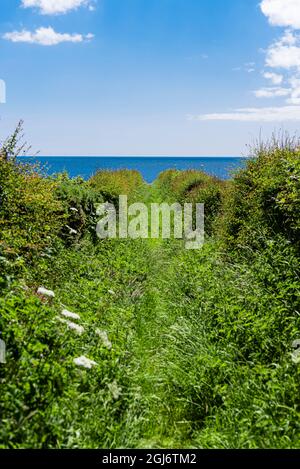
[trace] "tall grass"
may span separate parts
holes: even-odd
[[[295,140],[259,146],[246,166],[227,184],[198,171],[165,171],[152,186],[147,186],[139,173],[130,171],[99,172],[86,182],[79,178],[71,179],[64,174],[49,178],[38,168],[19,166],[15,157],[22,145],[18,138],[20,130],[2,148],[0,162],[0,330],[7,347],[7,364],[0,364],[1,410],[0,448],[114,448],[118,447],[223,448],[300,448],[299,355],[297,345],[300,338],[299,209],[300,186],[299,145]],[[104,201],[117,202],[119,194],[127,194],[131,201],[205,202],[209,238],[200,251],[186,251],[181,240],[98,240],[94,235],[97,203]],[[74,360],[83,356],[97,363],[89,369],[77,366]],[[70,325],[62,314],[64,308],[80,316]],[[56,292],[53,299],[37,294],[40,285]]]
[[[193,170],[180,171],[176,170],[168,170],[161,173],[158,177],[156,183],[162,195],[162,197],[171,202],[178,202],[182,204],[187,203],[205,203],[206,233],[211,235],[215,221],[219,214],[225,196],[227,183],[215,177],[209,175],[201,171]]]

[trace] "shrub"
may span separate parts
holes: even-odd
[[[182,204],[187,203],[204,203],[205,207],[205,233],[212,234],[212,226],[220,210],[222,202],[223,193],[225,189],[225,182],[224,182],[201,171],[191,170],[184,171],[168,170],[159,175],[157,183],[161,191],[169,200],[178,202]]]
[[[43,169],[37,164],[24,164],[18,159],[19,155],[30,149],[23,140],[21,120],[15,131],[2,145],[0,149],[0,248],[5,259],[10,258],[16,260],[20,256],[24,256],[28,259],[42,253],[50,252],[53,248],[58,246],[62,240],[68,244],[78,240],[87,232],[95,232],[96,221],[96,205],[103,201],[102,195],[87,182],[80,178],[71,179],[65,174],[59,174],[54,178],[47,177]],[[10,270],[6,264],[6,272]]]
[[[56,193],[59,200],[63,202],[67,215],[66,223],[63,227],[62,232],[63,237],[71,242],[75,240],[79,240],[86,232],[94,233],[97,222],[96,209],[98,204],[103,202],[103,198],[97,191],[81,178],[70,179],[66,174],[59,174],[56,180],[58,184],[56,189]]]
[[[0,197],[1,201],[0,210],[0,243],[4,252],[8,255],[17,256],[23,254],[30,257],[35,253],[39,252],[52,243],[58,236],[62,226],[66,219],[65,211],[62,203],[56,198],[55,191],[57,187],[57,182],[44,178],[40,175],[32,168],[20,165],[12,161],[0,159]]]
[[[224,205],[221,234],[226,245],[231,247],[240,246],[265,247],[265,240],[270,239],[277,235],[281,235],[299,250],[300,234],[300,144],[294,140],[288,140],[281,142],[274,140],[270,144],[262,145],[254,149],[253,156],[248,162],[245,168],[239,171],[234,178]]]
[[[118,202],[119,195],[126,195],[130,198],[132,198],[138,189],[142,187],[144,183],[142,176],[138,171],[122,169],[124,170],[112,171],[98,171],[95,175],[90,178],[89,184],[93,188],[107,201],[117,204]]]

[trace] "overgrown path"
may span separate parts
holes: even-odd
[[[137,306],[135,328],[131,344],[131,357],[129,382],[131,387],[131,397],[128,408],[125,414],[125,426],[122,430],[123,435],[122,444],[128,445],[128,438],[134,446],[143,447],[185,447],[191,444],[187,440],[190,428],[189,422],[179,415],[183,406],[178,404],[176,395],[171,399],[171,388],[176,380],[176,376],[184,370],[176,370],[176,361],[172,355],[180,352],[180,345],[181,335],[186,336],[187,330],[187,324],[184,318],[186,311],[189,307],[190,299],[182,290],[181,271],[185,264],[187,254],[182,241],[175,240],[149,239],[143,241],[147,251],[142,253],[147,263],[147,279],[145,283],[143,293]],[[159,193],[155,186],[149,186],[143,193],[143,202],[149,204],[153,202],[161,202]],[[180,397],[181,401],[185,399],[185,395]]]
[[[300,425],[299,274],[299,190],[300,170],[299,145],[297,141],[275,142],[269,146],[261,145],[233,180],[225,182],[199,171],[163,171],[152,186],[147,186],[139,172],[130,170],[99,171],[87,181],[62,174],[55,177],[42,177],[38,168],[20,165],[16,159],[20,126],[4,146],[0,160],[0,326],[2,354],[0,366],[0,448],[133,448],[137,447],[200,448],[300,448]],[[179,201],[205,204],[205,227],[208,238],[202,249],[187,251],[180,240],[124,239],[97,239],[95,229],[98,219],[96,204],[106,201],[117,203],[120,194],[127,194],[129,202]]]
[[[82,436],[73,438],[67,446],[104,447],[186,447],[191,445],[190,434],[193,423],[188,421],[190,407],[193,403],[192,398],[177,389],[178,383],[185,379],[184,374],[190,370],[184,363],[180,365],[181,357],[190,362],[189,354],[194,354],[191,350],[183,351],[183,342],[196,345],[190,338],[191,333],[185,316],[191,305],[191,298],[186,292],[186,279],[182,274],[189,263],[188,258],[192,254],[185,250],[182,241],[157,239],[102,240],[91,251],[91,244],[81,245],[77,252],[69,252],[65,259],[57,259],[58,267],[52,266],[55,272],[59,271],[61,275],[56,275],[54,287],[57,297],[62,304],[79,314],[87,332],[75,341],[77,351],[71,350],[70,354],[85,355],[99,363],[98,368],[86,373],[92,375],[98,370],[99,376],[87,386],[81,402],[77,400],[73,415],[72,432]],[[135,201],[146,203],[161,202],[161,196],[156,186],[145,186],[136,194]],[[111,350],[105,350],[94,336],[96,329],[104,330],[112,344]],[[86,398],[93,400],[92,406],[85,405]],[[81,428],[87,428],[83,439]],[[78,386],[75,375],[74,386]],[[67,445],[63,439],[61,445]]]
[[[19,277],[9,277],[13,265],[4,258],[0,259],[7,270],[8,285],[0,298],[0,329],[4,332],[7,345],[7,364],[0,368],[1,401],[0,447],[7,448],[247,448],[299,448],[299,398],[300,371],[297,351],[291,356],[291,345],[299,336],[299,276],[299,261],[291,246],[276,242],[269,243],[263,252],[252,250],[251,263],[238,256],[220,254],[218,241],[208,240],[202,249],[188,251],[181,240],[125,239],[96,240],[86,232],[77,242],[53,244],[52,248],[44,249],[38,260],[27,267],[22,257],[18,258]],[[134,201],[148,203],[161,201],[162,195],[156,185],[136,184],[140,187]],[[42,284],[55,292],[55,298],[40,297],[36,291]],[[113,189],[117,179],[113,174]]]
[[[91,312],[87,320],[107,331],[112,347],[111,351],[104,352],[93,338],[88,345],[84,336],[80,353],[86,354],[100,364],[98,371],[87,371],[95,380],[92,385],[80,384],[85,390],[71,416],[73,433],[87,429],[85,439],[74,437],[62,446],[94,447],[219,448],[298,447],[299,422],[294,405],[299,384],[299,374],[282,345],[278,331],[286,314],[286,303],[270,291],[274,265],[260,255],[253,257],[252,264],[228,262],[219,254],[217,243],[212,240],[207,241],[202,249],[188,251],[181,240],[108,240],[97,244],[93,254],[81,248],[74,263],[75,269],[82,262],[82,271],[70,274],[69,282],[62,285],[61,291],[64,301],[84,317],[87,310]],[[161,201],[161,195],[155,185],[144,187],[135,200],[149,204]],[[287,378],[295,394],[287,397],[281,384]],[[285,253],[276,258],[279,271],[286,269]],[[289,278],[294,278],[298,263],[290,265]],[[284,428],[280,422],[284,422],[289,436],[283,438],[278,428]],[[275,429],[271,441],[265,429],[271,427]],[[265,315],[268,310],[275,311],[276,315]],[[266,289],[265,278],[270,282]]]

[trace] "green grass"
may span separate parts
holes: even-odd
[[[34,168],[34,177],[10,161],[0,161],[1,197],[4,202],[0,210],[0,330],[7,346],[7,364],[0,364],[0,448],[300,448],[300,369],[292,345],[300,336],[300,288],[297,211],[282,212],[283,204],[297,205],[299,193],[297,175],[298,153],[291,148],[279,155],[280,148],[271,147],[265,161],[261,155],[225,189],[218,182],[195,172],[165,172],[152,187],[144,183],[139,175],[126,171],[118,172],[114,187],[114,173],[98,173],[91,183],[61,175],[56,179],[41,178]],[[93,234],[95,226],[95,204],[104,200],[115,200],[121,191],[126,191],[131,200],[142,201],[148,204],[174,198],[180,193],[180,201],[189,201],[195,186],[198,192],[193,201],[203,202],[215,194],[210,211],[215,231],[201,250],[188,251],[181,240],[96,240]],[[75,313],[81,318],[73,321],[85,330],[81,335],[61,321],[63,308]],[[98,363],[90,369],[79,368],[73,360],[83,355]],[[55,290],[55,299],[41,298],[36,294],[40,285]],[[253,202],[255,225],[248,212],[248,195]],[[76,230],[76,237],[69,235],[66,225]],[[272,165],[276,165],[276,176],[271,180]],[[270,219],[262,215],[269,208]],[[105,331],[109,342],[102,339]],[[47,222],[46,236],[42,229]]]

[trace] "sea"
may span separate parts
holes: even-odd
[[[128,157],[105,157],[107,156],[91,157],[86,156],[78,157],[65,157],[55,156],[51,157],[40,156],[36,157],[21,157],[20,160],[27,163],[39,162],[48,175],[52,175],[62,172],[67,172],[70,177],[75,177],[80,176],[85,179],[88,179],[99,170],[135,169],[139,171],[146,182],[151,183],[156,179],[160,172],[170,169],[184,170],[191,169],[201,170],[218,177],[222,179],[227,179],[231,178],[235,171],[244,165],[246,159],[241,157],[232,157],[228,156],[220,157],[190,157],[186,156],[180,157]]]

